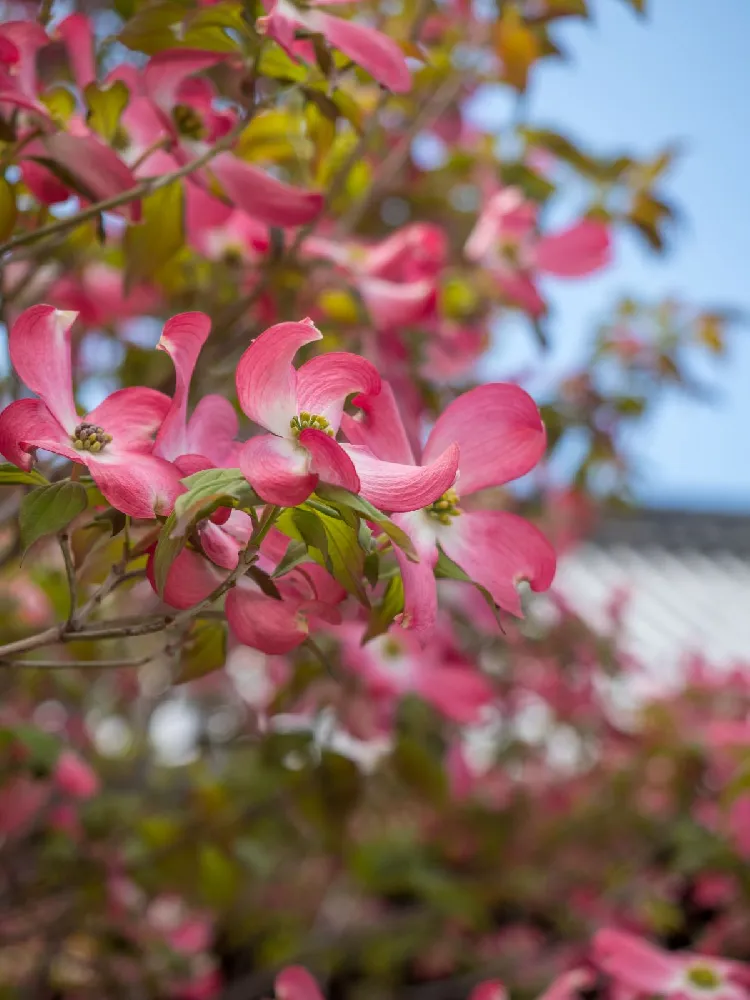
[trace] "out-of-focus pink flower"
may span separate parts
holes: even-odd
[[[197,75],[226,58],[223,54],[190,49],[173,49],[153,55],[140,74],[131,66],[119,66],[108,79],[120,79],[129,86],[131,98],[121,120],[128,142],[128,162],[137,163],[139,176],[167,173],[201,155],[230,131],[237,121],[235,110],[216,107],[216,95],[212,82]],[[319,214],[323,205],[323,194],[294,187],[272,176],[259,167],[226,151],[212,157],[209,169],[194,172],[185,189],[189,203],[196,183],[209,188],[218,183],[235,206],[265,225],[294,226],[308,223]],[[195,237],[195,213],[191,211]]]
[[[24,774],[4,782],[0,787],[0,836],[18,836],[24,834],[50,798],[50,787],[47,782],[35,781]]]
[[[306,563],[303,567],[297,567],[275,580],[280,599],[262,593],[251,579],[243,576],[227,596],[225,608],[228,622],[233,633],[240,642],[269,654],[278,655],[291,651],[306,639],[311,630],[323,623],[338,625],[341,619],[336,605],[345,597],[345,591],[321,566]],[[235,510],[223,524],[204,522],[199,527],[199,536],[206,556],[186,547],[170,566],[164,591],[164,602],[175,608],[186,609],[206,599],[225,579],[227,571],[236,568],[240,551],[250,538],[252,523],[248,515]],[[285,553],[287,542],[279,532],[271,532],[263,542],[258,567],[271,573]],[[152,555],[148,567],[148,575],[155,590]]]
[[[444,232],[437,226],[420,223],[404,227],[377,244],[343,243],[335,240],[313,236],[304,243],[304,250],[309,256],[327,259],[340,266],[349,276],[362,298],[375,326],[380,329],[399,327],[417,322],[429,314],[435,302],[437,290],[436,280],[445,263],[447,254],[447,243]]]
[[[463,659],[438,636],[426,649],[414,633],[392,631],[377,637],[362,646],[362,629],[355,626],[346,626],[340,630],[345,665],[362,677],[370,691],[381,698],[391,700],[410,692],[416,693],[433,705],[446,717],[464,723],[476,720],[481,709],[493,699],[493,690],[487,679],[478,672],[475,666]]]
[[[730,805],[728,819],[728,829],[731,840],[740,856],[750,862],[750,793],[746,792],[737,796]]]
[[[323,996],[315,979],[306,969],[300,966],[289,966],[280,972],[275,979],[275,990],[276,1000],[324,1000]]]
[[[437,591],[433,572],[440,548],[476,582],[485,587],[500,607],[519,616],[522,608],[516,585],[525,578],[534,590],[545,591],[552,583],[556,562],[554,550],[536,527],[514,514],[496,510],[462,509],[461,499],[491,486],[500,486],[529,472],[543,455],[547,436],[535,402],[525,391],[512,384],[490,384],[469,391],[450,404],[436,422],[423,450],[423,461],[432,462],[451,445],[458,445],[460,452],[457,481],[437,501],[411,513],[399,514],[393,518],[409,535],[421,561],[413,564],[399,551],[394,551],[404,580],[405,604],[403,624],[426,633],[433,629],[437,612]],[[358,472],[362,495],[384,510],[393,510],[387,482],[381,475],[376,456],[407,468],[416,466],[415,457],[404,430],[393,393],[385,382],[379,396],[355,398],[354,402],[362,411],[360,418],[345,416],[341,426],[352,444],[344,446]]]
[[[47,108],[39,99],[36,67],[39,52],[52,41],[42,26],[31,21],[9,21],[0,26],[0,43],[4,57],[0,53],[0,108],[10,105],[33,123],[21,126],[20,137],[26,139],[21,154],[21,168],[25,183],[36,197],[48,205],[63,200],[75,192],[93,200],[104,199],[130,190],[136,183],[131,171],[113,150],[88,129],[82,117],[74,115],[67,124],[65,131],[58,130]],[[76,182],[74,191],[52,173],[42,162],[49,158],[66,169]],[[118,209],[134,222],[140,218],[140,202],[136,199]]]
[[[407,92],[411,86],[411,77],[404,55],[396,43],[386,35],[374,28],[325,13],[319,8],[353,0],[312,0],[303,7],[286,0],[271,0],[269,13],[256,21],[257,28],[271,37],[287,51],[292,58],[297,58],[304,50],[294,41],[297,28],[323,35],[330,44],[342,52],[373,76],[380,84],[397,93]]]
[[[499,283],[504,294],[534,317],[540,317],[546,310],[546,305],[537,288],[535,278],[537,273],[563,277],[582,277],[600,269],[609,262],[611,251],[609,229],[602,221],[583,219],[563,231],[543,236],[537,236],[537,212],[535,204],[526,200],[517,188],[505,188],[492,195],[468,239],[464,251],[468,259],[480,263],[491,271]]]
[[[565,972],[556,978],[539,997],[538,1000],[575,1000],[581,990],[591,987],[594,983],[595,976],[592,970],[587,968],[575,968]]]
[[[473,989],[468,1000],[507,1000],[507,992],[503,983],[498,980],[490,980],[479,984]]]
[[[750,994],[746,985],[748,970],[741,964],[688,952],[666,952],[635,935],[607,927],[596,933],[592,946],[592,957],[596,965],[621,985],[637,994],[647,996],[657,995],[684,1000],[746,1000]]]
[[[63,310],[77,312],[80,321],[88,326],[103,326],[119,323],[132,317],[148,313],[160,299],[155,287],[141,284],[125,292],[123,272],[102,262],[96,261],[85,267],[80,274],[66,273],[50,285],[47,295]]]
[[[37,305],[22,313],[11,328],[9,342],[11,362],[19,378],[38,396],[12,402],[0,415],[0,453],[17,466],[28,470],[32,466],[36,449],[51,451],[87,467],[103,495],[117,509],[136,518],[152,518],[158,511],[168,511],[182,488],[176,467],[152,454],[154,436],[170,408],[170,398],[153,389],[140,387],[117,390],[83,418],[77,414],[72,388],[71,328],[76,318],[76,313],[60,311],[49,305]]]
[[[80,757],[72,751],[64,750],[58,758],[53,774],[53,779],[58,788],[65,793],[76,799],[88,799],[96,795],[100,788],[99,778],[95,771]]]

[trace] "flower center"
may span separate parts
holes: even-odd
[[[82,422],[75,428],[72,438],[74,448],[79,451],[83,450],[97,453],[102,451],[113,440],[112,435],[106,433],[101,426],[86,422]]]
[[[710,966],[706,965],[697,964],[690,967],[687,972],[687,977],[690,983],[697,987],[704,989],[714,989],[720,985],[720,978],[716,971]]]
[[[244,263],[243,247],[235,244],[228,244],[224,249],[222,255],[222,262],[226,265],[232,267],[238,267]]]
[[[126,129],[120,124],[118,124],[112,137],[111,142],[112,147],[118,152],[122,152],[128,149],[130,145],[130,137]]]
[[[303,430],[309,428],[316,429],[322,431],[332,438],[335,437],[335,432],[330,426],[328,420],[323,416],[303,411],[298,415],[292,418],[290,422],[290,426],[294,437],[298,437]]]
[[[455,490],[451,488],[444,493],[438,500],[425,509],[427,513],[444,525],[450,525],[453,518],[459,516],[462,512],[459,506],[459,496]]]
[[[499,251],[499,255],[503,261],[512,267],[516,268],[520,266],[520,248],[518,242],[512,239],[504,238],[500,240]]]
[[[180,135],[189,138],[197,140],[205,137],[206,131],[204,124],[200,116],[194,109],[187,105],[179,104],[172,109],[172,117],[176,127]]]

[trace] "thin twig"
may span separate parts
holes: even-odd
[[[54,670],[77,669],[102,669],[143,666],[152,660],[157,653],[145,656],[116,659],[74,660],[34,659],[8,660],[2,661],[4,666],[13,668]]]
[[[231,148],[260,106],[257,106],[251,113],[236,124],[234,128],[201,155],[169,173],[147,178],[129,190],[93,204],[68,218],[58,220],[39,229],[18,235],[0,246],[0,255],[18,248],[78,226],[104,212],[114,209],[152,193],[191,174],[205,166],[219,154]]]
[[[70,628],[75,616],[77,604],[77,582],[74,564],[70,546],[70,540],[67,533],[60,533],[59,538],[60,546],[64,561],[69,593],[69,611],[65,627]]]
[[[446,79],[416,117],[410,123],[407,129],[403,132],[400,140],[393,148],[378,169],[378,173],[369,189],[341,218],[336,228],[337,237],[346,236],[356,228],[374,198],[387,189],[408,158],[414,137],[434,120],[439,117],[455,98],[466,80],[459,74]]]

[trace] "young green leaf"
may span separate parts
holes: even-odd
[[[398,575],[391,578],[388,583],[382,601],[372,609],[362,642],[366,642],[375,637],[386,632],[393,622],[394,618],[404,610],[404,593],[402,577]]]
[[[19,515],[20,538],[22,550],[26,552],[30,546],[43,537],[57,534],[69,525],[71,521],[87,507],[87,497],[85,488],[79,483],[66,480],[37,488],[25,496],[21,504]]]
[[[115,135],[123,112],[127,106],[130,97],[128,88],[123,81],[118,80],[107,86],[100,86],[93,82],[87,85],[84,92],[88,109],[87,122],[91,128],[104,138],[106,142],[110,143]]]
[[[362,581],[365,555],[358,543],[357,531],[343,520],[318,514],[304,504],[297,508],[283,510],[276,524],[279,530],[288,537],[305,543],[312,559],[329,570],[342,586],[365,606],[369,608],[369,600]],[[322,530],[314,528],[308,518],[300,518],[300,511],[317,520]],[[304,524],[302,531],[299,524]]]
[[[182,654],[178,670],[173,680],[174,684],[182,684],[197,679],[222,668],[226,659],[226,629],[222,622],[208,622],[195,625],[182,648]]]
[[[34,469],[27,471],[20,469],[10,463],[0,464],[0,486],[5,485],[30,485],[41,486],[48,485],[48,480],[40,473]]]
[[[365,519],[377,524],[384,533],[413,561],[418,561],[412,542],[406,533],[392,522],[388,517],[363,498],[340,487],[327,484],[319,484],[316,490],[316,494],[336,506],[339,510],[346,509],[352,510]]]
[[[184,244],[184,187],[179,181],[158,189],[142,200],[142,222],[129,226],[124,239],[127,263],[126,275],[128,288],[146,278],[151,278],[174,257]]]
[[[13,232],[15,227],[17,216],[17,210],[15,194],[15,190],[7,180],[2,176],[0,176],[0,241],[5,241]]]

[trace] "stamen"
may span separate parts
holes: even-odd
[[[79,451],[89,451],[93,453],[99,453],[113,440],[112,435],[106,433],[102,427],[88,422],[83,422],[77,425],[71,438],[75,449]]]
[[[444,493],[441,497],[430,506],[426,508],[426,512],[440,523],[444,525],[450,525],[453,518],[459,516],[462,512],[459,506],[459,496],[455,490],[451,488]]]
[[[198,140],[204,138],[206,134],[206,128],[200,116],[190,105],[178,104],[173,108],[172,117],[176,127],[181,136]]]
[[[716,989],[720,984],[720,978],[716,971],[708,965],[698,964],[692,966],[688,969],[687,976],[688,980],[694,985],[700,988],[709,990]]]
[[[335,437],[335,432],[330,426],[328,420],[323,416],[303,411],[298,415],[292,418],[290,422],[290,426],[294,437],[298,437],[303,430],[308,428],[320,430],[327,434],[330,437]]]

